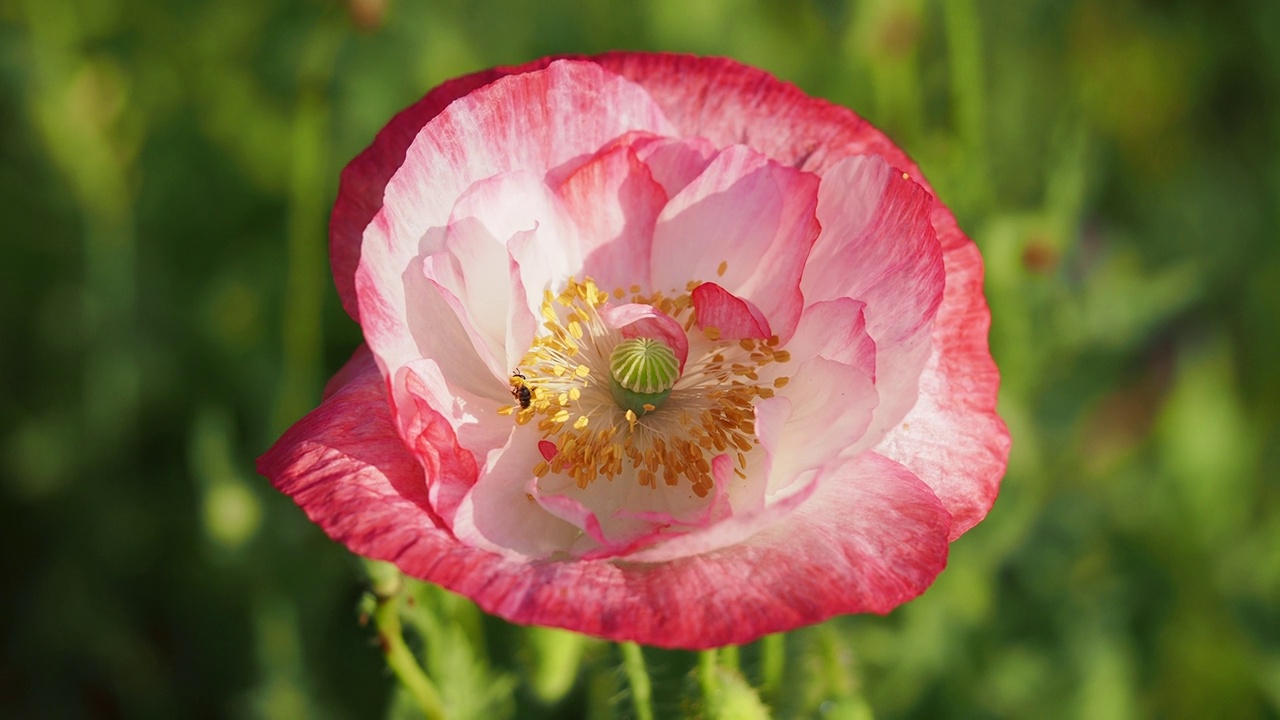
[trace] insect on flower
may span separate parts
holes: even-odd
[[[530,388],[527,383],[527,377],[517,371],[510,376],[510,391],[512,396],[517,399],[521,409],[528,409],[532,401],[532,393]]]
[[[366,343],[331,383],[326,399],[259,460],[258,469],[338,542],[472,599],[483,609],[517,623],[561,627],[605,638],[692,649],[738,644],[845,613],[888,611],[925,591],[946,564],[949,543],[982,520],[994,502],[1007,459],[1010,436],[995,410],[999,376],[989,353],[981,255],[905,153],[859,116],[732,59],[612,52],[595,58],[550,58],[448,81],[398,116],[345,171],[331,224],[330,257],[342,305],[361,325]]]

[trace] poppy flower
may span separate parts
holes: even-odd
[[[923,592],[945,566],[949,543],[982,519],[994,501],[1007,458],[1009,435],[994,410],[999,377],[989,353],[981,257],[905,154],[860,117],[736,61],[666,54],[614,53],[590,58],[553,58],[450,80],[393,119],[345,170],[331,223],[331,267],[344,308],[361,325],[366,343],[328,384],[322,404],[292,427],[259,461],[259,469],[332,537],[360,555],[392,562],[406,573],[463,594],[489,612],[518,623],[557,626],[611,639],[690,649],[740,643],[844,613],[886,612]]]

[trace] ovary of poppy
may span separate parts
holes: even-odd
[[[998,375],[988,350],[981,256],[905,154],[861,118],[736,61],[665,54],[614,53],[490,70],[447,82],[393,119],[345,170],[331,225],[331,262],[342,305],[362,327],[366,342],[330,383],[324,400],[259,459],[259,469],[332,537],[361,555],[393,562],[408,574],[459,592],[502,618],[667,647],[702,648],[747,641],[849,612],[886,612],[923,592],[945,566],[949,543],[982,519],[994,501],[1008,455],[1009,435],[995,411]],[[512,398],[515,375],[528,394]]]

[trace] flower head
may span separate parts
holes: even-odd
[[[493,70],[450,81],[395,118],[345,171],[330,233],[333,273],[345,308],[363,327],[366,343],[328,386],[325,400],[260,459],[259,468],[333,537],[357,552],[462,593],[501,617],[656,645],[695,648],[737,643],[848,612],[885,612],[924,591],[945,564],[948,544],[986,515],[1007,459],[1008,436],[994,409],[998,377],[987,348],[980,256],[904,154],[863,120],[754,69],[723,59],[620,53]]]

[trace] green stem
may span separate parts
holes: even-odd
[[[624,642],[619,644],[622,652],[624,669],[627,675],[631,690],[631,694],[636,715],[639,720],[653,720],[651,680],[647,672],[642,649],[638,644],[631,642]]]
[[[713,719],[719,718],[718,697],[719,686],[717,662],[717,652],[714,648],[700,652],[698,658],[698,677],[703,696],[705,709],[705,717]]]
[[[305,46],[298,79],[299,87],[292,127],[292,163],[289,181],[287,241],[288,258],[283,326],[283,357],[285,372],[275,410],[274,425],[281,429],[291,423],[311,406],[319,384],[323,337],[322,326],[325,273],[325,207],[328,194],[328,142],[330,114],[327,89],[343,36],[327,18],[322,18]]]
[[[767,696],[772,696],[780,687],[785,665],[786,649],[786,637],[783,633],[765,636],[761,641],[760,650],[761,682],[760,691]]]
[[[721,666],[737,671],[740,669],[740,651],[738,646],[726,646],[720,649],[720,655],[719,660]]]
[[[442,703],[436,687],[420,666],[404,639],[399,611],[401,587],[396,587],[395,592],[388,594],[378,593],[374,619],[378,632],[379,644],[386,658],[386,662],[402,685],[413,698],[428,720],[441,720],[444,716]]]
[[[976,205],[986,198],[989,187],[985,133],[986,120],[984,69],[981,22],[973,0],[951,0],[945,4],[943,13],[949,53],[951,92],[957,130],[965,153],[964,163],[967,189],[971,194],[970,201]]]

